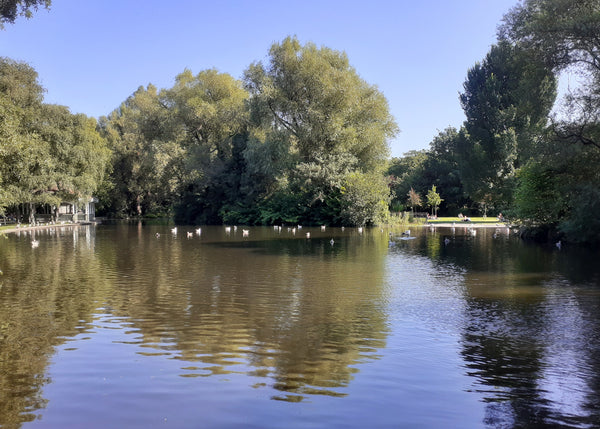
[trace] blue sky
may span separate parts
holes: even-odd
[[[518,0],[421,0],[417,1],[291,0],[215,0],[53,0],[50,11],[40,10],[30,19],[20,18],[0,32],[0,55],[28,63],[38,72],[41,84],[46,88],[45,102],[68,106],[72,112],[97,117],[108,114],[140,86],[151,83],[160,88],[173,86],[175,76],[187,68],[195,73],[213,67],[239,78],[251,62],[266,60],[270,45],[295,34],[302,43],[308,42],[346,52],[352,65],[366,82],[378,86],[386,97],[401,132],[390,144],[392,156],[400,156],[407,151],[427,148],[435,135],[448,126],[459,127],[465,119],[458,98],[468,69],[483,58],[496,40],[496,28],[505,14]]]

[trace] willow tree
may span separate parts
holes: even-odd
[[[250,94],[251,117],[257,133],[257,144],[277,148],[277,157],[282,168],[278,173],[281,194],[285,195],[289,186],[304,193],[298,202],[300,219],[317,210],[322,210],[321,222],[335,222],[334,213],[339,214],[344,202],[342,183],[347,174],[357,171],[365,173],[375,171],[382,172],[389,154],[388,141],[398,130],[389,110],[387,101],[378,88],[365,82],[351,65],[345,53],[308,43],[304,46],[293,36],[271,46],[267,63],[258,62],[251,65],[244,74],[245,85]],[[339,221],[352,222],[351,218]]]
[[[194,75],[190,70],[186,70],[177,76],[175,85],[163,93],[162,100],[172,113],[176,126],[182,131],[181,144],[185,154],[180,167],[184,175],[182,182],[182,199],[177,206],[177,220],[181,222],[206,223],[221,222],[220,213],[222,206],[239,197],[240,160],[245,141],[244,137],[247,120],[247,111],[245,103],[248,95],[241,82],[230,75],[209,68]]]
[[[163,211],[170,202],[169,197],[174,187],[173,176],[177,174],[177,169],[172,167],[173,159],[181,156],[181,151],[176,141],[177,132],[172,125],[171,113],[161,102],[158,89],[152,85],[140,87],[107,117],[101,119],[101,129],[112,150],[112,171],[104,190],[106,209],[115,214],[123,216],[136,216]]]

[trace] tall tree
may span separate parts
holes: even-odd
[[[270,51],[268,64],[254,63],[246,71],[244,77],[246,87],[250,93],[251,120],[255,128],[261,130],[257,135],[258,142],[264,142],[265,147],[277,148],[278,152],[272,158],[280,160],[276,179],[280,185],[304,189],[307,212],[314,213],[316,206],[322,214],[331,213],[320,222],[336,222],[332,213],[340,213],[340,186],[346,175],[355,171],[366,173],[378,171],[382,174],[388,154],[388,140],[397,132],[397,127],[389,111],[387,101],[375,86],[367,84],[350,65],[346,54],[325,47],[319,48],[311,43],[302,46],[296,38],[288,37],[283,42],[274,44]],[[320,179],[315,181],[315,173]]]
[[[42,95],[44,91],[37,79],[37,73],[29,65],[1,57],[0,62],[0,181],[0,208],[26,204],[31,217],[37,205],[44,204],[56,206],[62,201],[74,201],[81,197],[89,197],[95,192],[103,177],[108,157],[108,152],[105,142],[96,131],[96,121],[83,115],[72,115],[66,107],[44,104]]]
[[[173,164],[173,160],[178,158],[182,152],[176,143],[177,130],[172,124],[170,112],[162,105],[157,88],[151,84],[146,88],[140,87],[106,118],[101,118],[101,129],[113,152],[112,170],[109,182],[111,201],[107,204],[109,209],[118,215],[133,216],[159,211],[172,188],[172,175],[177,174],[178,170]]]
[[[294,148],[298,153],[301,161],[308,162],[325,155],[347,153],[352,155],[361,169],[368,170],[386,160],[389,150],[387,142],[397,131],[397,127],[389,111],[387,100],[376,87],[365,82],[350,65],[346,54],[325,47],[319,48],[311,43],[302,46],[296,38],[289,37],[271,47],[269,64],[254,63],[245,72],[246,86],[252,96],[251,102],[255,115],[261,116],[266,123],[272,123],[273,129],[284,129],[291,135]]]
[[[490,203],[501,207],[511,204],[516,168],[535,152],[536,138],[546,124],[548,114],[553,105],[556,95],[556,82],[550,70],[527,52],[502,40],[498,45],[493,46],[483,61],[469,70],[464,85],[464,92],[460,94],[460,100],[467,119],[458,141],[458,152],[461,158],[461,175],[466,191],[474,201]]]
[[[459,142],[459,131],[452,127],[449,127],[437,134],[430,143],[430,147],[422,167],[423,175],[422,183],[429,185],[434,185],[438,188],[443,189],[445,197],[440,204],[440,211],[452,212],[455,216],[466,207],[470,206],[471,202],[466,195],[461,178],[461,172],[460,159],[457,150],[457,146]],[[425,192],[425,188],[418,188],[419,192]]]
[[[182,167],[185,177],[182,191],[183,201],[178,205],[177,218],[181,222],[208,223],[221,222],[221,208],[239,197],[240,177],[242,173],[240,156],[246,141],[247,115],[246,102],[248,95],[241,82],[226,73],[221,73],[214,69],[208,69],[194,75],[188,69],[177,76],[174,87],[164,92],[164,104],[173,112],[174,119],[183,133],[181,144],[186,154]]]

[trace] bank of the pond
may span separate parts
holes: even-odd
[[[469,222],[462,221],[458,222],[428,222],[417,226],[430,227],[460,227],[483,228],[511,228],[512,226],[508,224],[503,222],[491,223],[487,223]]]
[[[78,222],[74,223],[70,223],[50,224],[30,226],[23,226],[19,227],[13,226],[6,226],[0,227],[0,234],[20,232],[34,231],[46,229],[55,228],[74,226],[82,226],[95,224],[98,222]]]

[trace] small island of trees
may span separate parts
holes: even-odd
[[[293,224],[372,225],[390,222],[390,213],[431,207],[432,215],[500,214],[526,229],[529,237],[585,243],[600,243],[600,61],[600,5],[597,0],[586,0],[570,4],[557,0],[524,0],[506,14],[498,30],[498,40],[485,57],[468,70],[459,101],[467,118],[459,129],[450,126],[434,137],[428,150],[412,151],[390,161],[389,142],[399,131],[384,96],[375,85],[365,82],[351,65],[345,53],[289,37],[271,46],[266,60],[249,65],[240,80],[213,68],[195,73],[186,69],[176,77],[174,87],[160,89],[151,84],[137,88],[117,109],[98,120],[70,112],[67,107],[45,104],[36,71],[27,64],[0,57],[0,213],[22,214],[55,209],[62,202],[95,195],[99,198],[98,213],[115,217],[167,216],[182,224]],[[578,72],[584,83],[568,94],[561,113],[556,115],[557,81],[563,71]],[[12,23],[17,9],[11,9],[11,17],[0,22]]]

